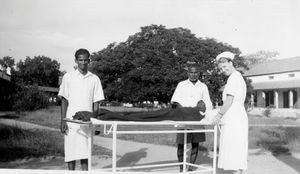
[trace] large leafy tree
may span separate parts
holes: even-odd
[[[38,85],[43,86],[58,87],[58,80],[60,73],[60,65],[57,61],[45,56],[36,56],[32,58],[28,57],[23,61],[21,60],[16,64],[17,69],[14,73],[12,77],[12,80],[16,83],[26,85]]]
[[[220,75],[214,61],[216,55],[224,51],[231,51],[240,55],[240,50],[229,45],[217,41],[213,39],[205,38],[197,38],[189,29],[179,28],[167,29],[161,25],[152,25],[150,26],[141,27],[141,31],[131,36],[124,42],[118,44],[114,43],[110,44],[104,49],[95,53],[91,57],[92,60],[90,69],[100,77],[102,81],[106,97],[109,101],[116,100],[124,102],[132,102],[134,103],[144,101],[157,101],[166,103],[169,102],[178,82],[187,78],[185,67],[186,61],[195,61],[200,64],[202,72],[201,80],[208,85],[211,96],[214,102],[221,100],[219,90],[226,80],[224,76]],[[237,66],[246,68],[242,57],[238,57]]]

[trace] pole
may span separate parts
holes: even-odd
[[[112,146],[113,144],[112,155],[112,172],[115,173],[116,173],[116,166],[117,168],[116,163],[116,159],[117,155],[116,152],[116,148],[117,132],[117,123],[114,123],[113,126],[113,139]]]
[[[214,142],[213,157],[213,174],[216,174],[216,170],[217,164],[216,166],[217,162],[217,139],[218,133],[217,135],[218,128],[217,130],[218,125],[214,125]]]
[[[93,141],[93,126],[91,122],[88,126],[89,126],[89,130],[90,130],[88,137],[88,147],[90,147],[89,150],[88,155],[89,153],[88,158],[88,171],[91,171],[92,157]]]
[[[183,161],[183,173],[186,173],[186,163],[187,149],[187,132],[184,132],[184,146]]]

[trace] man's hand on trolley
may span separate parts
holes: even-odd
[[[61,126],[60,130],[61,128],[61,133],[67,135],[68,133],[68,126],[66,121],[64,120],[62,120],[61,122]]]

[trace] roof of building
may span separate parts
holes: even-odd
[[[271,89],[277,89],[294,88],[300,88],[300,80],[288,80],[286,81],[269,81],[257,83],[252,83],[253,88],[254,90]]]
[[[249,68],[249,70],[244,73],[244,76],[254,76],[270,74],[274,74],[286,72],[300,71],[300,57],[293,57],[295,58],[279,59],[273,61],[260,64],[257,64]]]

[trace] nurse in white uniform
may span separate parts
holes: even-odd
[[[216,57],[216,59],[218,66],[225,75],[229,77],[225,86],[222,96],[223,101],[223,105],[218,113],[215,117],[213,121],[214,124],[221,123],[221,132],[220,139],[219,152],[218,167],[231,172],[235,174],[242,174],[247,168],[248,141],[248,119],[246,111],[244,105],[246,94],[246,85],[244,80],[241,74],[237,71],[233,65],[234,54],[230,52],[223,52]]]

